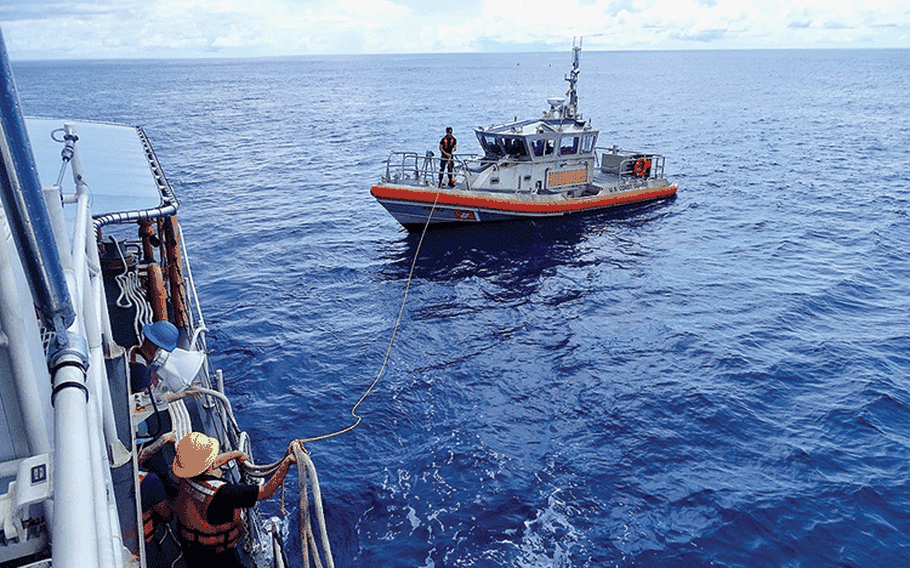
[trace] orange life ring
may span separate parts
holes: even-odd
[[[644,157],[639,157],[634,165],[634,172],[637,177],[643,177],[647,173],[650,168],[650,160],[648,160]]]

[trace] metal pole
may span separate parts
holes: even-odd
[[[20,106],[4,41],[0,32],[0,192],[15,243],[37,308],[46,328],[54,332],[55,339],[49,350],[48,367],[54,376],[51,403],[54,408],[54,506],[52,527],[53,565],[58,568],[97,567],[98,563],[96,523],[93,504],[96,497],[92,484],[87,403],[86,370],[89,358],[87,345],[77,323],[70,292],[57,247],[55,235],[46,206]]]
[[[63,272],[58,269],[60,262],[49,217],[45,208],[38,174],[21,111],[5,44],[0,32],[0,149],[2,156],[0,163],[0,183],[3,203],[7,210],[12,231],[37,306],[46,327],[52,330],[59,326],[54,321],[60,321],[65,328],[72,324],[75,316]]]
[[[53,566],[62,568],[85,567],[99,567],[94,491],[91,475],[89,432],[87,405],[88,396],[84,386],[86,374],[75,360],[57,369],[54,375],[55,394],[53,400],[55,412],[54,497],[55,508],[54,512],[52,558]]]

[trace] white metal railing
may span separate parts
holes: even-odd
[[[642,152],[633,152],[620,150],[616,147],[609,148],[595,147],[596,167],[599,171],[617,174],[621,182],[634,181],[635,178],[639,179],[664,178],[665,159],[664,155]],[[604,161],[607,156],[615,156],[618,160],[614,160],[607,166]],[[641,159],[644,169],[640,173],[635,168]]]
[[[651,179],[664,178],[665,156],[658,154],[639,152],[627,152],[614,148],[594,148],[595,170],[615,174],[620,184],[627,185],[637,185]],[[415,152],[391,152],[387,160],[383,182],[427,187],[444,186],[448,184],[450,174],[447,167],[442,169],[443,159],[435,156],[431,151],[422,156]],[[452,160],[453,168],[451,176],[455,186],[470,190],[472,175],[487,168],[529,162],[505,157],[498,160],[485,160],[480,155],[455,155]],[[604,163],[605,155],[617,157],[606,169]]]
[[[423,186],[441,186],[449,183],[450,173],[447,166],[444,170],[439,169],[443,166],[443,159],[428,152],[422,156],[415,152],[405,152],[397,151],[391,153],[386,162],[386,172],[383,178],[384,182]],[[463,185],[466,189],[470,189],[470,178],[467,174],[471,171],[471,166],[475,164],[480,165],[480,156],[472,154],[453,156],[451,178],[455,185]]]
[[[122,536],[114,527],[119,526],[108,457],[108,442],[116,449],[113,454],[117,462],[129,453],[121,447],[117,435],[104,361],[101,330],[105,328],[103,321],[108,317],[103,297],[95,292],[103,286],[95,241],[93,237],[90,198],[80,157],[79,148],[76,144],[70,164],[76,188],[76,215],[73,227],[72,249],[69,255],[61,255],[65,265],[71,267],[73,276],[71,294],[73,298],[77,325],[89,348],[89,364],[87,372],[87,384],[90,394],[87,410],[88,439],[91,468],[91,496],[94,513],[95,546],[99,565],[123,567]],[[74,524],[78,519],[55,516],[55,523]],[[58,449],[69,441],[65,438],[55,440]],[[72,125],[64,125],[68,135],[76,135]],[[58,476],[71,474],[67,471],[57,471]],[[57,557],[59,546],[54,546],[54,556]],[[54,487],[63,485],[62,479]],[[61,428],[59,424],[56,429],[59,435]]]

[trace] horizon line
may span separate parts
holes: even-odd
[[[11,62],[84,62],[129,61],[255,60],[309,58],[355,57],[443,56],[476,55],[538,55],[563,53],[562,48],[536,51],[463,51],[439,52],[355,53],[314,53],[262,55],[204,54],[158,56],[118,56],[50,58],[46,57],[18,57],[13,53],[9,53]],[[891,51],[910,50],[910,47],[844,46],[818,46],[810,47],[746,47],[650,48],[646,49],[635,48],[599,49],[583,50],[587,53],[647,53],[684,52],[791,51]]]

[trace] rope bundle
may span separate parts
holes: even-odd
[[[315,466],[303,444],[294,439],[289,445],[282,459],[270,464],[256,465],[250,462],[241,462],[240,465],[246,474],[255,478],[265,478],[274,474],[288,455],[294,455],[298,468],[300,537],[301,549],[305,568],[309,568],[311,557],[316,568],[323,568],[321,557],[325,556],[326,568],[334,568],[334,562],[328,537],[324,515],[321,493]],[[309,506],[309,486],[312,486],[313,498],[313,511],[320,536],[319,542],[317,542]],[[284,484],[282,484],[281,510],[284,515]],[[322,547],[322,554],[320,554],[320,543]]]
[[[124,309],[135,306],[136,310],[133,323],[136,337],[141,339],[143,336],[141,332],[143,325],[153,322],[153,312],[151,306],[146,300],[145,290],[141,283],[138,271],[129,271],[125,256],[119,246],[117,247],[123,268],[123,272],[115,277],[120,293],[116,301],[116,306]]]

